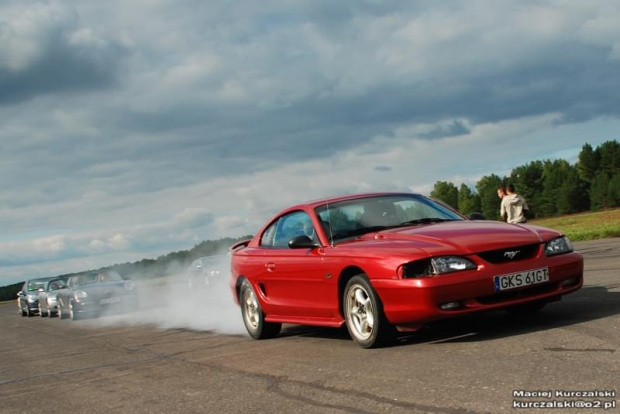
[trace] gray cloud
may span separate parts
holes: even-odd
[[[15,2],[3,7],[4,19],[0,18],[0,38],[4,51],[0,53],[0,105],[12,105],[44,94],[65,93],[78,93],[84,90],[96,90],[106,88],[115,84],[120,64],[127,52],[120,44],[97,36],[96,32],[79,25],[79,17],[74,10],[58,6],[54,3],[24,3]]]

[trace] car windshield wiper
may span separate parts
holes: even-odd
[[[427,224],[443,222],[450,221],[457,221],[456,219],[452,219],[436,218],[430,217],[428,218],[424,218],[413,220],[406,221],[401,223],[398,225],[399,227],[420,224]]]

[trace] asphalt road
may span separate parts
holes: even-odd
[[[0,413],[58,412],[89,413],[111,412],[256,413],[502,413],[506,412],[565,413],[620,412],[620,351],[620,238],[576,244],[586,259],[585,288],[551,305],[529,319],[514,319],[502,311],[471,318],[439,322],[416,333],[402,337],[394,347],[365,351],[352,343],[345,331],[304,327],[288,327],[278,339],[254,342],[248,336],[187,329],[163,329],[148,325],[126,326],[100,326],[93,320],[74,321],[18,316],[14,303],[0,305]],[[574,396],[528,398],[526,392],[613,391],[617,395],[589,398]],[[587,402],[581,409],[552,409],[514,408],[516,402],[574,403]],[[600,410],[586,406],[600,401]]]

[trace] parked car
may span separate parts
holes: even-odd
[[[38,312],[41,317],[49,316],[50,317],[55,317],[58,309],[57,298],[58,293],[63,289],[67,287],[66,281],[63,279],[52,279],[45,282],[43,288],[39,289],[38,296]]]
[[[19,312],[23,317],[27,316],[30,317],[39,313],[38,300],[39,290],[44,288],[47,282],[54,278],[38,278],[28,280],[25,282],[22,288],[17,294],[17,303]]]
[[[67,287],[58,291],[58,315],[61,320],[69,316],[73,321],[85,316],[97,316],[105,312],[115,310],[136,310],[139,306],[135,284],[130,280],[125,280],[116,272],[110,271],[90,272],[71,276],[68,280]]]
[[[223,268],[229,269],[229,258],[225,255],[215,255],[211,256],[202,257],[193,261],[187,269],[187,277],[188,289],[193,290],[207,288],[213,284],[218,282],[226,273]]]
[[[424,196],[407,193],[376,193],[324,199],[292,206],[275,215],[253,238],[232,246],[231,285],[235,301],[240,304],[243,321],[251,338],[262,339],[277,336],[283,323],[337,327],[346,325],[353,340],[362,347],[369,348],[389,343],[397,331],[413,331],[432,321],[495,309],[507,309],[516,313],[535,312],[546,304],[581,288],[583,281],[583,259],[564,235],[557,231],[537,226],[471,219]]]

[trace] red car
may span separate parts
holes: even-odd
[[[360,347],[369,348],[389,343],[396,331],[413,331],[431,321],[498,308],[519,312],[535,312],[547,303],[579,289],[583,283],[583,257],[574,250],[569,240],[557,231],[537,226],[470,219],[424,196],[407,193],[375,193],[325,199],[297,205],[284,210],[271,219],[253,238],[232,246],[231,285],[235,300],[240,304],[243,320],[250,335],[257,340],[279,335],[282,323],[336,327],[346,324],[351,337]]]

